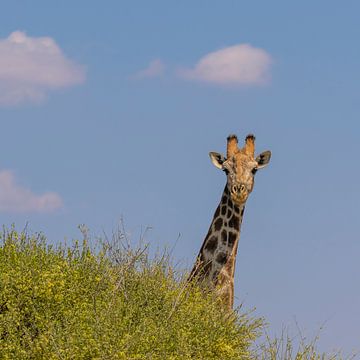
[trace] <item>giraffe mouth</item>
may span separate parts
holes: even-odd
[[[246,192],[246,194],[244,193],[239,194],[235,193],[231,193],[231,198],[233,202],[237,205],[241,205],[245,203],[247,199],[248,195]]]

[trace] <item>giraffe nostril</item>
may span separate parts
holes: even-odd
[[[233,185],[232,190],[232,192],[236,194],[238,191],[238,186],[237,185]]]
[[[240,192],[244,192],[245,190],[245,185],[243,184],[241,184],[240,188]]]

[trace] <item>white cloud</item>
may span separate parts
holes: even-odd
[[[84,67],[74,63],[66,57],[53,39],[49,37],[28,37],[25,32],[15,31],[9,35],[7,39],[0,39],[0,105],[15,105],[24,101],[39,102],[45,98],[48,91],[54,89],[62,88],[82,83],[85,81],[85,74]]]
[[[163,74],[165,67],[164,63],[159,59],[154,59],[156,60],[151,61],[147,68],[144,69],[137,72],[133,77],[136,79],[140,79],[157,77]]]
[[[36,195],[32,191],[17,184],[15,180],[14,175],[10,170],[2,170],[0,173],[0,212],[10,212],[14,213],[31,212],[51,212],[62,207],[63,203],[61,198],[57,193],[51,192],[47,192],[40,195]]]
[[[263,84],[269,81],[270,77],[269,70],[271,63],[271,57],[265,50],[254,47],[248,44],[237,44],[239,45],[230,46],[208,54],[201,58],[192,69],[180,69],[177,74],[183,78],[222,85],[256,85]]]

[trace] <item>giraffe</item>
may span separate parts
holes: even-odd
[[[238,148],[238,139],[236,135],[230,135],[227,139],[227,156],[226,158],[221,154],[214,152],[209,153],[212,163],[218,168],[224,171],[227,177],[227,182],[220,201],[215,213],[209,229],[198,255],[194,266],[189,276],[189,280],[195,278],[211,288],[215,288],[222,302],[227,309],[232,310],[234,301],[234,281],[235,263],[240,235],[240,230],[246,202],[250,193],[252,192],[254,184],[254,177],[257,170],[263,168],[269,163],[271,155],[271,151],[264,151],[255,158],[255,139],[254,135],[250,134],[245,138],[245,144],[243,148]]]

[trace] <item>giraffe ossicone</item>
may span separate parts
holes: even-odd
[[[249,134],[245,139],[245,145],[241,148],[238,147],[238,139],[236,135],[229,135],[227,139],[227,146],[226,157],[219,153],[215,152],[209,152],[211,160],[216,167],[224,171],[227,177],[227,182],[224,189],[221,200],[216,210],[209,229],[201,248],[194,266],[189,277],[189,281],[195,278],[199,281],[203,282],[208,286],[215,288],[224,305],[231,311],[234,301],[234,278],[236,257],[240,235],[240,230],[246,202],[253,189],[255,175],[258,170],[264,167],[269,163],[271,156],[271,151],[264,151],[255,158],[255,135]]]

